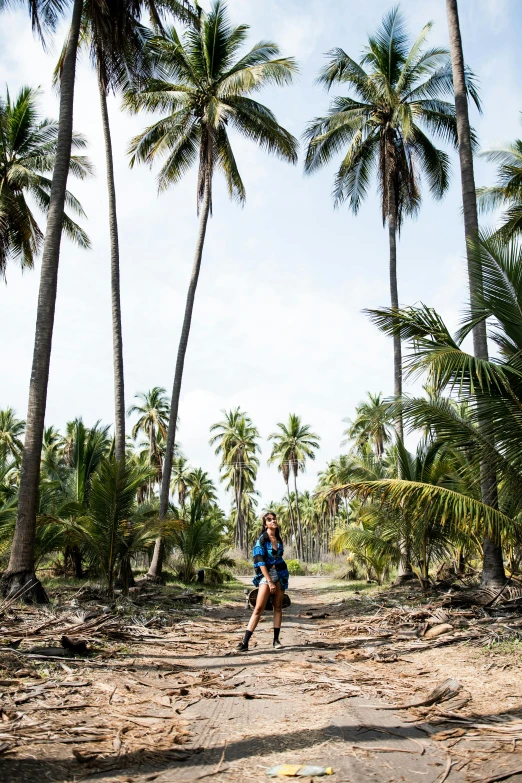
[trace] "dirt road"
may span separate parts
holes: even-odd
[[[192,724],[194,746],[205,747],[205,752],[192,768],[170,770],[157,778],[157,782],[197,780],[197,776],[216,769],[226,744],[225,758],[226,770],[216,777],[227,782],[264,779],[266,769],[281,763],[304,763],[334,768],[335,781],[358,783],[370,781],[422,781],[434,783],[446,767],[446,754],[420,730],[400,721],[393,713],[378,709],[378,700],[366,697],[363,687],[354,684],[353,668],[338,663],[328,654],[313,647],[315,642],[328,640],[328,618],[313,620],[303,616],[305,612],[321,614],[332,596],[325,580],[294,576],[291,587],[292,605],[286,614],[281,638],[285,650],[274,652],[271,646],[272,640],[271,618],[267,615],[255,635],[248,654],[192,659],[192,664],[199,669],[223,672],[238,690],[264,696],[258,699],[224,698],[199,702],[185,711],[184,715]]]
[[[298,577],[291,580],[292,607],[285,613],[281,638],[284,650],[272,650],[271,616],[266,616],[256,632],[247,655],[232,653],[250,615],[238,590],[234,602],[195,609],[191,617],[174,625],[176,638],[162,641],[159,634],[110,661],[79,663],[72,684],[78,684],[78,696],[59,701],[38,702],[27,714],[42,721],[42,735],[0,759],[0,779],[6,783],[21,783],[26,780],[79,781],[179,783],[207,779],[220,783],[267,780],[266,770],[277,764],[306,763],[334,768],[334,781],[356,783],[371,781],[433,783],[496,780],[492,775],[515,771],[522,763],[516,738],[483,741],[476,736],[463,737],[461,713],[399,711],[388,707],[410,701],[413,694],[426,693],[448,675],[460,677],[481,720],[498,721],[497,713],[508,712],[519,719],[522,709],[522,681],[520,667],[503,671],[489,681],[491,666],[461,645],[387,657],[379,655],[379,639],[365,631],[378,614],[381,599],[364,597],[323,579]],[[360,622],[359,634],[368,634],[362,655],[342,636],[348,617],[368,613]],[[59,715],[68,721],[70,739],[52,745],[51,721]],[[98,744],[84,735],[99,732]],[[510,774],[510,782],[522,781],[522,775]],[[504,700],[494,710],[497,692]]]

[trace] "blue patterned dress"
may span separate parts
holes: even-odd
[[[263,578],[263,574],[261,570],[261,566],[265,566],[269,571],[274,567],[277,572],[281,586],[284,592],[288,589],[289,573],[285,562],[283,558],[284,548],[282,543],[278,541],[278,546],[277,551],[274,551],[269,537],[267,533],[263,533],[256,542],[253,549],[253,556],[255,575],[253,582],[257,588]]]

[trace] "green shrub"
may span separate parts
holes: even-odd
[[[302,565],[298,559],[294,559],[286,561],[287,567],[290,575],[296,576],[299,575],[305,575],[305,571]]]

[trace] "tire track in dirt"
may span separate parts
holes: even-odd
[[[186,762],[168,767],[154,778],[157,783],[186,783],[203,778],[233,783],[263,779],[265,769],[280,763],[307,763],[334,767],[334,780],[366,783],[370,780],[436,783],[443,777],[447,762],[445,751],[416,727],[402,721],[393,713],[379,710],[377,700],[363,694],[344,697],[344,690],[350,691],[350,673],[313,644],[324,640],[329,621],[314,621],[302,616],[309,607],[317,608],[328,595],[319,595],[307,586],[292,588],[292,607],[285,616],[281,638],[286,647],[276,654],[271,648],[271,630],[268,623],[262,623],[255,635],[256,644],[248,654],[233,656],[218,653],[210,656],[194,656],[189,664],[193,670],[217,672],[231,666],[237,667],[238,675],[230,678],[231,685],[236,680],[244,683],[237,689],[268,696],[249,700],[240,696],[205,698],[187,708],[183,714],[192,735],[189,747],[204,749]],[[454,783],[465,780],[457,772],[447,779]],[[144,776],[132,778],[138,783],[148,779]],[[225,749],[225,760],[218,765]]]

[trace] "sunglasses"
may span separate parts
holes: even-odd
[[[273,522],[277,521],[275,517],[267,517],[266,521],[268,522],[269,521],[273,521]]]

